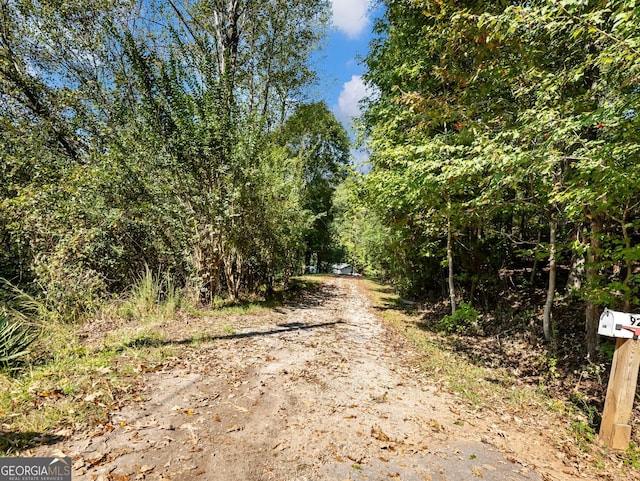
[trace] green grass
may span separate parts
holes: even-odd
[[[0,311],[0,369],[9,371],[18,369],[22,360],[30,354],[30,346],[37,340],[39,332],[22,322],[16,320],[12,320],[4,312]]]
[[[45,363],[33,366],[27,371],[12,377],[3,374],[0,378],[0,383],[4,388],[0,394],[0,423],[10,428],[0,442],[0,455],[10,455],[37,444],[37,439],[46,435],[53,435],[62,428],[87,423],[94,419],[104,416],[114,401],[113,392],[122,385],[122,381],[107,373],[106,368],[111,365],[111,354],[91,353],[84,349],[75,347],[62,350],[61,345],[58,352]],[[84,400],[89,395],[90,403]]]
[[[635,444],[636,443],[631,442],[628,448],[622,453],[621,458],[624,464],[634,469],[640,468],[640,447]]]
[[[72,325],[57,326],[53,324],[48,331],[48,336],[39,341],[40,356],[32,359],[30,364],[17,372],[0,374],[0,424],[2,428],[0,439],[0,456],[18,455],[21,451],[42,444],[46,439],[69,435],[72,431],[108,421],[108,414],[134,396],[138,377],[143,364],[157,365],[175,353],[172,346],[166,344],[164,337],[148,328],[144,328],[135,334],[125,335],[114,334],[103,341],[100,346],[89,348],[82,346],[77,339]]]
[[[182,299],[180,290],[175,285],[170,275],[161,275],[153,273],[147,266],[144,273],[138,280],[131,290],[125,301],[120,306],[118,313],[120,317],[127,319],[134,319],[138,320],[143,319],[150,321],[158,320],[161,321],[172,318],[181,304]]]
[[[204,317],[221,318],[233,315],[256,315],[263,314],[272,308],[263,301],[261,302],[257,301],[255,302],[250,302],[236,303],[224,305],[215,309],[201,309],[191,306],[186,306],[183,310],[191,315],[198,317]]]

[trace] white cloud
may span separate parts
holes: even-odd
[[[353,75],[350,81],[344,83],[343,87],[338,99],[337,115],[340,119],[348,122],[354,117],[358,117],[360,114],[360,110],[359,101],[370,94],[370,91],[365,84],[360,75]]]
[[[369,24],[368,12],[370,0],[332,0],[333,23],[338,29],[346,34],[350,38],[357,38]]]

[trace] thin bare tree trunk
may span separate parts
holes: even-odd
[[[453,250],[452,242],[453,243],[451,223],[451,216],[450,211],[447,218],[447,253],[448,273],[449,293],[451,305],[451,315],[455,314],[456,308],[456,300],[454,278]],[[449,207],[450,209],[450,202]]]
[[[625,262],[626,270],[626,274],[623,283],[627,288],[630,287],[631,281],[633,274],[633,263],[630,259],[626,259]],[[632,245],[630,236],[628,230],[628,226],[625,219],[625,221],[622,226],[624,243],[627,250],[630,250]],[[629,296],[630,295],[626,295],[624,303],[624,311],[629,313],[631,306],[631,300]]]
[[[552,337],[552,313],[553,301],[555,296],[556,286],[556,243],[557,229],[558,225],[556,216],[554,213],[550,222],[549,264],[549,279],[546,300],[544,307],[543,320],[543,329],[545,340],[550,343]]]
[[[638,207],[638,204],[630,206],[628,200],[621,219],[616,219],[622,228],[624,247],[629,253],[632,247],[632,240],[629,231],[628,217],[630,212]],[[627,257],[624,261],[625,272],[625,276],[622,284],[628,289],[630,289],[633,276],[633,269],[634,263],[631,258]],[[631,297],[628,290],[626,290],[624,294],[624,306],[623,308],[624,312],[629,312],[631,308]]]
[[[569,272],[569,277],[567,280],[567,292],[576,292],[582,289],[582,285],[584,282],[586,260],[583,253],[574,252],[571,258],[571,269]],[[586,242],[583,235],[583,227],[579,225],[576,229],[576,243],[583,247]]]

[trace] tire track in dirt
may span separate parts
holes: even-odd
[[[509,481],[540,480],[541,476],[482,440],[480,431],[461,417],[454,397],[433,385],[405,360],[415,354],[382,326],[366,296],[360,290],[358,279],[337,277],[327,279],[318,292],[254,325],[205,343],[198,348],[198,363],[190,362],[188,354],[171,368],[145,375],[144,401],[113,414],[114,430],[97,436],[77,438],[53,447],[74,458],[74,480],[276,480],[289,481],[350,480],[463,481],[475,479]]]

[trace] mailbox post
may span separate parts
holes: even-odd
[[[640,315],[618,312],[605,309],[600,318],[598,334],[616,338],[616,343],[599,434],[599,440],[613,449],[626,449],[630,442],[631,432],[630,421],[633,407],[640,364],[640,344],[638,340],[640,333]]]

